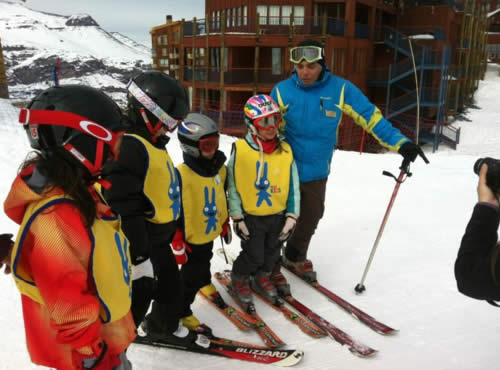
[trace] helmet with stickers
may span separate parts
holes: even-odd
[[[189,113],[178,129],[178,136],[181,146],[183,152],[193,157],[198,158],[200,155],[200,150],[209,152],[217,149],[219,141],[219,132],[216,124],[210,117],[197,113]]]
[[[127,97],[128,113],[133,123],[144,122],[148,128],[152,135],[164,125],[169,132],[174,131],[177,126],[185,117],[189,110],[189,98],[183,86],[175,79],[160,71],[143,72],[131,79],[127,87],[128,93]]]
[[[279,127],[282,119],[281,113],[279,107],[269,95],[262,94],[253,96],[249,99],[247,101],[244,108],[245,122],[251,132],[255,134],[257,129],[265,130]]]

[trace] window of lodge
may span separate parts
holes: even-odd
[[[258,5],[257,8],[257,12],[259,16],[259,24],[262,25],[266,25],[267,23],[267,6],[265,5]]]

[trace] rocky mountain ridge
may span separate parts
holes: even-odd
[[[61,84],[82,83],[101,88],[123,105],[125,99],[125,87],[130,78],[141,70],[151,69],[151,53],[149,49],[124,35],[102,29],[90,15],[84,14],[66,16],[31,10],[23,2],[8,0],[0,0],[0,32],[8,78],[10,98],[15,102],[28,101],[40,91],[53,85],[54,68],[59,64],[59,78]]]

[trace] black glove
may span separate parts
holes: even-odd
[[[0,263],[7,257],[12,247],[14,242],[12,240],[13,234],[0,234]]]
[[[10,262],[10,254],[12,250],[12,247],[14,243],[11,238],[14,236],[11,234],[0,234],[0,269],[5,265],[4,273],[8,275],[11,271]]]
[[[429,162],[425,155],[420,146],[410,141],[408,141],[399,148],[398,153],[403,156],[403,160],[400,169],[407,169],[410,163],[414,162],[418,155],[423,159],[425,163],[429,163]]]
[[[244,221],[244,217],[239,219],[233,219],[233,227],[235,232],[241,240],[245,241],[249,240],[250,236],[249,230],[248,229]]]

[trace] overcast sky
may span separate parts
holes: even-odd
[[[26,5],[30,8],[62,15],[70,15],[84,13],[91,15],[106,31],[114,31],[122,33],[138,41],[150,46],[151,42],[149,31],[154,26],[160,25],[165,23],[166,15],[171,14],[174,20],[197,18],[204,18],[205,0],[123,0],[117,1],[95,0],[66,1],[56,0],[27,0]]]

